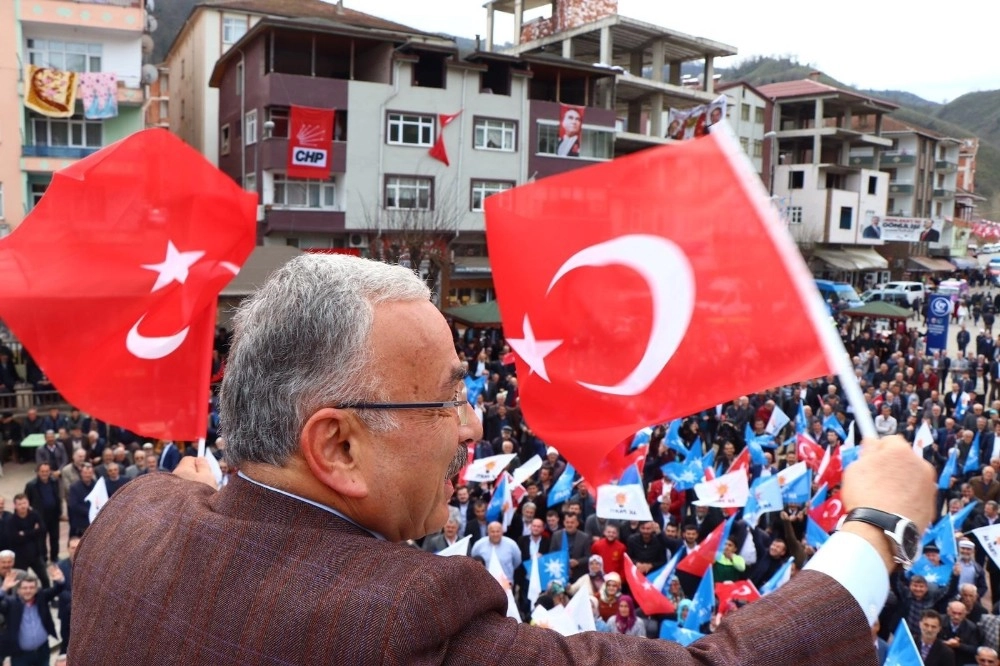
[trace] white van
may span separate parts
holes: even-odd
[[[907,303],[911,305],[915,302],[923,302],[926,296],[926,290],[924,284],[920,282],[904,281],[888,282],[881,290],[885,293],[892,293],[905,295]]]

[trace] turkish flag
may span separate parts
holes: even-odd
[[[743,600],[749,602],[755,601],[761,597],[760,593],[752,582],[748,580],[732,581],[719,582],[715,584],[715,594],[719,601],[719,608],[724,615],[727,611],[727,607],[730,600]]]
[[[825,453],[824,449],[819,445],[809,436],[802,434],[798,434],[796,438],[796,450],[798,461],[804,461],[808,467],[814,471],[817,471]]]
[[[46,194],[14,232],[0,242],[0,314],[68,402],[98,418],[152,438],[191,440],[205,437],[217,293],[240,269],[255,245],[256,195],[245,191],[188,145],[164,129],[140,131],[55,173]]]
[[[507,342],[516,353],[524,418],[547,444],[554,446],[588,478],[612,446],[646,426],[712,408],[734,396],[829,373],[842,348],[832,329],[809,272],[750,165],[730,135],[721,131],[696,140],[642,151],[613,161],[553,176],[489,197],[486,201],[487,242]],[[774,334],[774,321],[802,321],[793,338]]]
[[[438,119],[438,135],[434,144],[428,151],[428,155],[442,162],[447,166],[451,166],[444,143],[443,132],[444,128],[446,127],[461,114],[461,110],[453,114],[439,114]]]
[[[749,475],[751,464],[749,453],[749,447],[744,447],[738,455],[734,458],[733,462],[727,471],[732,472],[740,470],[746,470]]]
[[[846,513],[842,501],[837,497],[832,497],[815,507],[811,508],[808,513],[809,517],[827,533],[832,533],[836,527],[841,517]]]
[[[828,488],[833,488],[841,483],[843,470],[840,446],[828,446],[818,467],[815,482],[818,486],[826,482]]]
[[[627,584],[634,599],[647,616],[675,613],[676,609],[675,604],[651,583],[644,574],[640,573],[629,556],[625,553],[624,560],[624,570]]]
[[[335,109],[324,109],[291,105],[289,116],[289,133],[286,169],[287,175],[291,177],[328,180],[332,169],[332,146],[335,122]]]
[[[721,547],[723,537],[728,521],[719,524],[701,543],[687,553],[677,566],[677,570],[682,571],[700,577],[704,576],[707,570],[712,566]]]

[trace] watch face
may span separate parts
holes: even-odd
[[[902,537],[902,547],[905,554],[911,561],[916,559],[919,553],[920,541],[920,535],[914,524],[910,521],[906,521]]]

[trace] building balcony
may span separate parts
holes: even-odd
[[[916,164],[916,155],[911,153],[901,153],[889,151],[883,153],[881,163],[883,167],[888,168],[896,166],[910,166]]]
[[[849,161],[850,166],[862,168],[873,168],[875,165],[875,156],[861,155],[859,156],[850,156]]]
[[[947,173],[952,173],[957,171],[958,166],[956,162],[945,159],[943,160],[935,160],[934,167],[935,171]]]
[[[296,234],[341,233],[346,230],[346,221],[345,212],[330,210],[315,210],[274,208],[269,205],[266,209],[264,224],[264,234],[268,235],[273,233],[284,234],[291,233]]]
[[[260,170],[284,172],[287,168],[288,138],[273,137],[264,139],[259,142],[259,148]],[[347,141],[336,141],[331,143],[331,172],[336,173],[346,173],[346,163]],[[247,155],[251,157],[254,146],[247,146]]]
[[[950,199],[954,198],[955,193],[953,189],[939,188],[934,188],[932,191],[932,197],[935,199]]]
[[[913,194],[915,186],[911,183],[893,181],[889,183],[889,194],[892,195],[902,194],[906,195]]]
[[[256,90],[251,90],[248,85],[247,99],[259,101],[262,106],[289,106],[293,105],[329,108],[346,109],[348,104],[348,89],[349,81],[345,79],[329,78],[272,72],[261,78],[262,85],[255,86]]]
[[[37,145],[24,145],[22,148],[22,157],[38,157],[68,159],[80,159],[88,156],[100,150],[100,148],[88,148],[61,146]]]
[[[140,33],[145,29],[144,0],[33,0],[29,2],[16,3],[18,19],[29,23],[63,25],[73,28],[99,28],[105,30],[124,31]]]

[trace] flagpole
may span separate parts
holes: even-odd
[[[824,349],[827,362],[838,377],[859,429],[862,438],[877,438],[873,418],[868,408],[846,349],[828,312],[826,305],[814,284],[814,279],[794,241],[782,222],[748,156],[740,149],[729,123],[720,123],[712,127],[709,138],[716,141],[740,174],[746,195],[765,223],[764,227],[782,258],[791,276],[806,310],[806,314]]]

